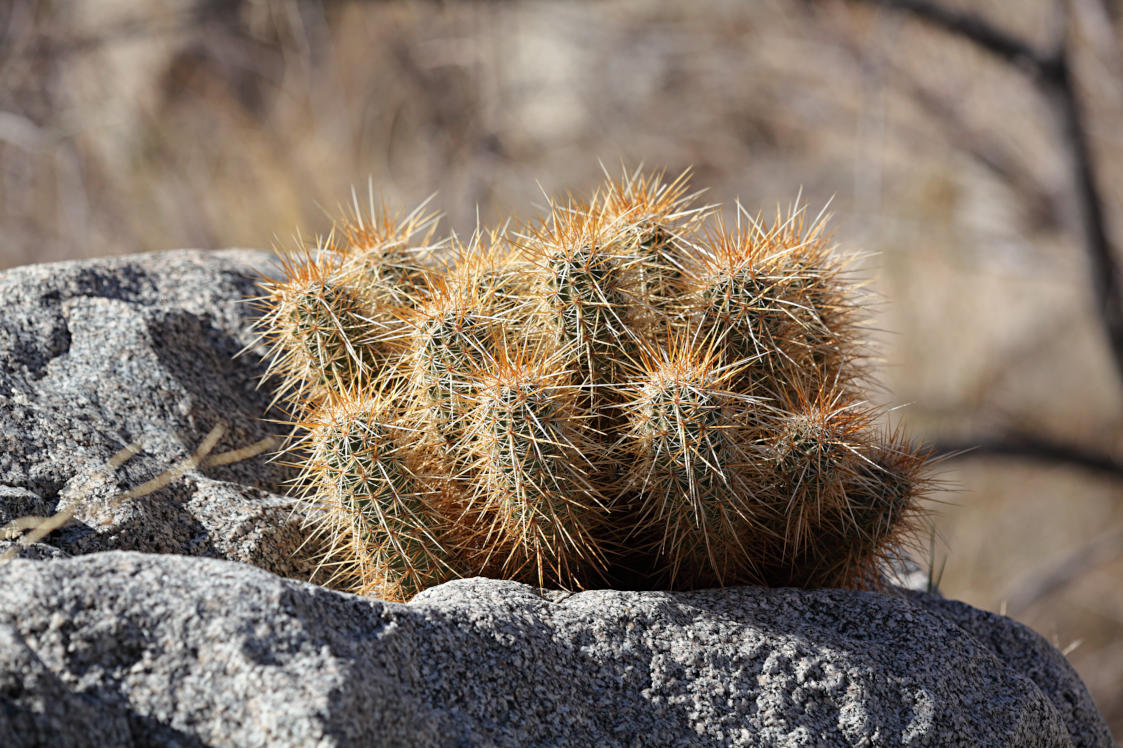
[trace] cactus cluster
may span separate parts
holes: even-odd
[[[423,208],[403,217],[354,205],[325,239],[284,254],[284,274],[265,283],[260,331],[272,349],[271,368],[295,428],[286,454],[300,468],[299,489],[318,517],[338,585],[398,601],[455,576],[484,575],[570,589],[607,585],[679,589],[736,584],[867,587],[879,585],[880,564],[915,527],[927,455],[878,424],[881,414],[862,400],[867,381],[861,302],[820,216],[812,221],[799,206],[767,222],[737,207],[735,223],[722,222],[716,206],[697,206],[685,175],[673,180],[637,172],[606,181],[589,199],[551,199],[545,217],[526,225],[435,241],[437,217]]]

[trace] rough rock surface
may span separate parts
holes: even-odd
[[[110,551],[62,561],[16,561],[0,570],[0,732],[16,745],[201,744],[228,745],[874,745],[1110,745],[1110,736],[1083,686],[1063,657],[1029,629],[1001,617],[930,596],[748,588],[690,593],[598,591],[543,595],[519,583],[474,579],[432,588],[407,605],[365,599],[282,578],[245,565],[204,559]]]
[[[0,504],[0,526],[16,517],[49,514],[80,502],[75,520],[47,541],[68,555],[119,549],[218,557],[245,561],[284,575],[307,576],[306,565],[294,551],[303,539],[300,522],[282,488],[287,473],[263,456],[246,462],[194,471],[149,496],[115,505],[111,496],[141,484],[192,454],[209,430],[220,421],[230,427],[215,452],[246,446],[282,429],[264,421],[272,394],[257,387],[262,371],[262,353],[249,329],[254,312],[245,299],[256,295],[255,279],[270,257],[267,253],[179,251],[117,258],[27,266],[0,273]],[[105,479],[96,475],[112,455],[134,440],[141,440],[145,450]]]
[[[296,551],[305,534],[282,490],[286,472],[263,458],[191,471],[149,496],[116,505],[110,499],[188,456],[217,421],[231,426],[217,451],[238,448],[281,430],[266,423],[271,392],[255,389],[263,367],[249,328],[255,275],[268,256],[249,252],[172,253],[19,268],[0,275],[0,522],[77,506],[75,520],[0,569],[0,745],[525,745],[667,745],[704,744],[787,745],[1111,745],[1110,735],[1083,685],[1061,655],[1036,634],[1012,621],[929,595],[747,589],[685,594],[624,592],[542,593],[510,581],[464,580],[431,589],[406,606],[358,598],[267,573],[306,578],[309,566]],[[140,438],[145,451],[107,477],[97,474],[118,448]]]

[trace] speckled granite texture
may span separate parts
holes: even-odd
[[[1110,738],[1084,687],[1062,656],[1029,630],[1004,618],[929,596],[747,588],[691,593],[597,591],[543,595],[519,583],[475,579],[442,584],[405,605],[360,598],[277,577],[246,565],[207,559],[111,552],[64,560],[15,562],[0,571],[0,728],[19,745],[198,744],[215,745],[961,745],[1028,746],[1109,745]]]
[[[1063,657],[1037,634],[1007,619],[917,592],[865,593],[744,588],[696,593],[621,592],[543,593],[513,582],[464,580],[433,588],[406,605],[359,598],[279,576],[307,578],[310,565],[297,550],[305,534],[283,491],[286,472],[264,459],[193,471],[147,497],[115,506],[109,499],[188,455],[216,422],[230,424],[219,450],[240,447],[281,430],[265,421],[272,393],[255,388],[262,369],[260,349],[232,358],[249,343],[254,270],[268,261],[262,252],[180,252],[19,268],[0,274],[0,521],[79,505],[75,520],[0,569],[0,744],[13,746],[194,745],[1024,745],[1111,745],[1107,729],[1083,685]],[[121,445],[141,438],[146,450],[107,478],[89,479]]]
[[[63,509],[85,493],[74,522],[50,537],[49,544],[71,555],[114,549],[220,557],[244,561],[283,575],[306,576],[309,571],[294,551],[305,537],[291,501],[283,496],[285,472],[263,456],[246,462],[190,472],[185,478],[139,500],[113,506],[107,499],[148,479],[190,455],[211,428],[222,421],[230,428],[215,451],[249,445],[282,429],[263,420],[273,393],[257,388],[262,371],[261,349],[234,356],[255,339],[248,327],[254,310],[244,300],[256,294],[254,267],[264,267],[269,255],[247,251],[207,252],[177,251],[129,257],[28,266],[0,273],[0,505],[0,525],[17,516],[42,515]],[[107,480],[92,477],[115,452],[134,440],[141,440],[145,449]]]

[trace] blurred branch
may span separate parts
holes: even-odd
[[[208,22],[208,18],[204,15],[181,11],[160,16],[128,19],[100,29],[95,33],[56,36],[40,35],[15,54],[15,58],[52,58],[64,55],[78,55],[123,42],[129,42],[183,32]]]
[[[1001,138],[995,137],[991,129],[974,126],[951,98],[945,96],[913,79],[901,67],[887,60],[886,64],[912,101],[931,119],[937,121],[944,130],[949,142],[961,149],[1011,189],[1023,202],[1028,219],[1036,226],[1057,229],[1063,222],[1063,208],[1058,197],[1044,188],[1030,166],[1008,148]],[[861,60],[868,55],[868,48],[852,38],[844,34],[838,41],[856,59]]]
[[[967,40],[1005,62],[1031,74],[1042,93],[1057,114],[1068,153],[1072,181],[1092,274],[1092,286],[1096,296],[1099,316],[1106,334],[1119,379],[1123,384],[1123,281],[1107,227],[1102,198],[1096,178],[1092,153],[1072,71],[1071,49],[1068,43],[1067,15],[1062,2],[1058,40],[1052,50],[1043,50],[997,27],[980,15],[946,8],[928,0],[850,0],[906,13],[942,30]]]
[[[1006,186],[1021,201],[1025,218],[1034,228],[1056,230],[1064,224],[1064,205],[1059,194],[1048,191],[1031,167],[1021,159],[998,137],[991,130],[974,125],[950,97],[946,97],[895,70],[905,93],[928,119],[938,123],[950,143],[962,150]],[[863,54],[862,49],[856,48],[854,53]]]
[[[1123,461],[1112,456],[1088,451],[1078,447],[1033,436],[1011,436],[990,438],[978,441],[946,442],[933,444],[933,452],[947,460],[980,457],[1002,457],[1019,460],[1050,463],[1078,468],[1102,474],[1123,481]]]
[[[1037,602],[1057,591],[1070,586],[1072,582],[1090,569],[1109,562],[1123,554],[1123,530],[1115,529],[1102,534],[1072,551],[1059,560],[1033,572],[1024,580],[1014,585],[1005,597],[1007,615],[1016,616]]]
[[[1032,45],[996,27],[983,17],[970,12],[951,9],[927,0],[852,0],[907,13],[943,30],[963,37],[985,50],[1012,64],[1025,64],[1034,69],[1041,67],[1045,57]]]
[[[1120,270],[1108,232],[1101,198],[1094,171],[1093,159],[1071,71],[1067,50],[1067,44],[1063,44],[1052,75],[1041,79],[1061,117],[1064,135],[1069,147],[1077,202],[1084,231],[1086,247],[1092,267],[1092,282],[1100,307],[1099,312],[1109,339],[1119,376],[1123,381],[1123,289],[1121,285]]]
[[[1044,188],[1029,168],[987,130],[972,126],[949,100],[913,81],[907,81],[910,98],[932,119],[940,122],[952,142],[957,144],[998,179],[1006,183],[1014,193],[1024,201],[1028,218],[1036,226],[1054,229],[1063,224],[1063,211],[1058,204],[1058,200]]]
[[[227,23],[237,11],[240,3],[227,0],[200,0],[185,7],[157,13],[140,13],[135,16],[106,24],[95,31],[72,35],[37,34],[33,40],[16,53],[15,57],[55,57],[67,55],[79,55],[125,42],[132,42],[188,32],[213,23]],[[6,57],[7,50],[0,48],[0,57]],[[28,33],[26,29],[15,29],[16,33]],[[0,34],[1,41],[5,34]]]

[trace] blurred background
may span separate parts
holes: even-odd
[[[944,595],[1023,620],[1068,654],[1119,738],[1123,735],[1123,334],[1123,320],[1104,313],[1120,303],[1112,262],[1123,262],[1123,3],[1114,0],[873,2],[850,0],[609,0],[605,2],[393,2],[149,0],[3,0],[0,4],[0,266],[175,248],[270,247],[301,229],[306,236],[325,231],[354,184],[407,209],[431,195],[457,232],[537,213],[544,192],[587,191],[623,163],[679,171],[690,166],[707,199],[771,212],[800,193],[814,213],[829,201],[841,248],[870,254],[860,262],[882,300],[873,316],[885,359],[878,366],[882,400],[914,435],[955,456],[940,464],[946,488],[931,495],[936,539],[923,541],[917,560],[939,578]],[[961,11],[986,21],[963,25]]]

